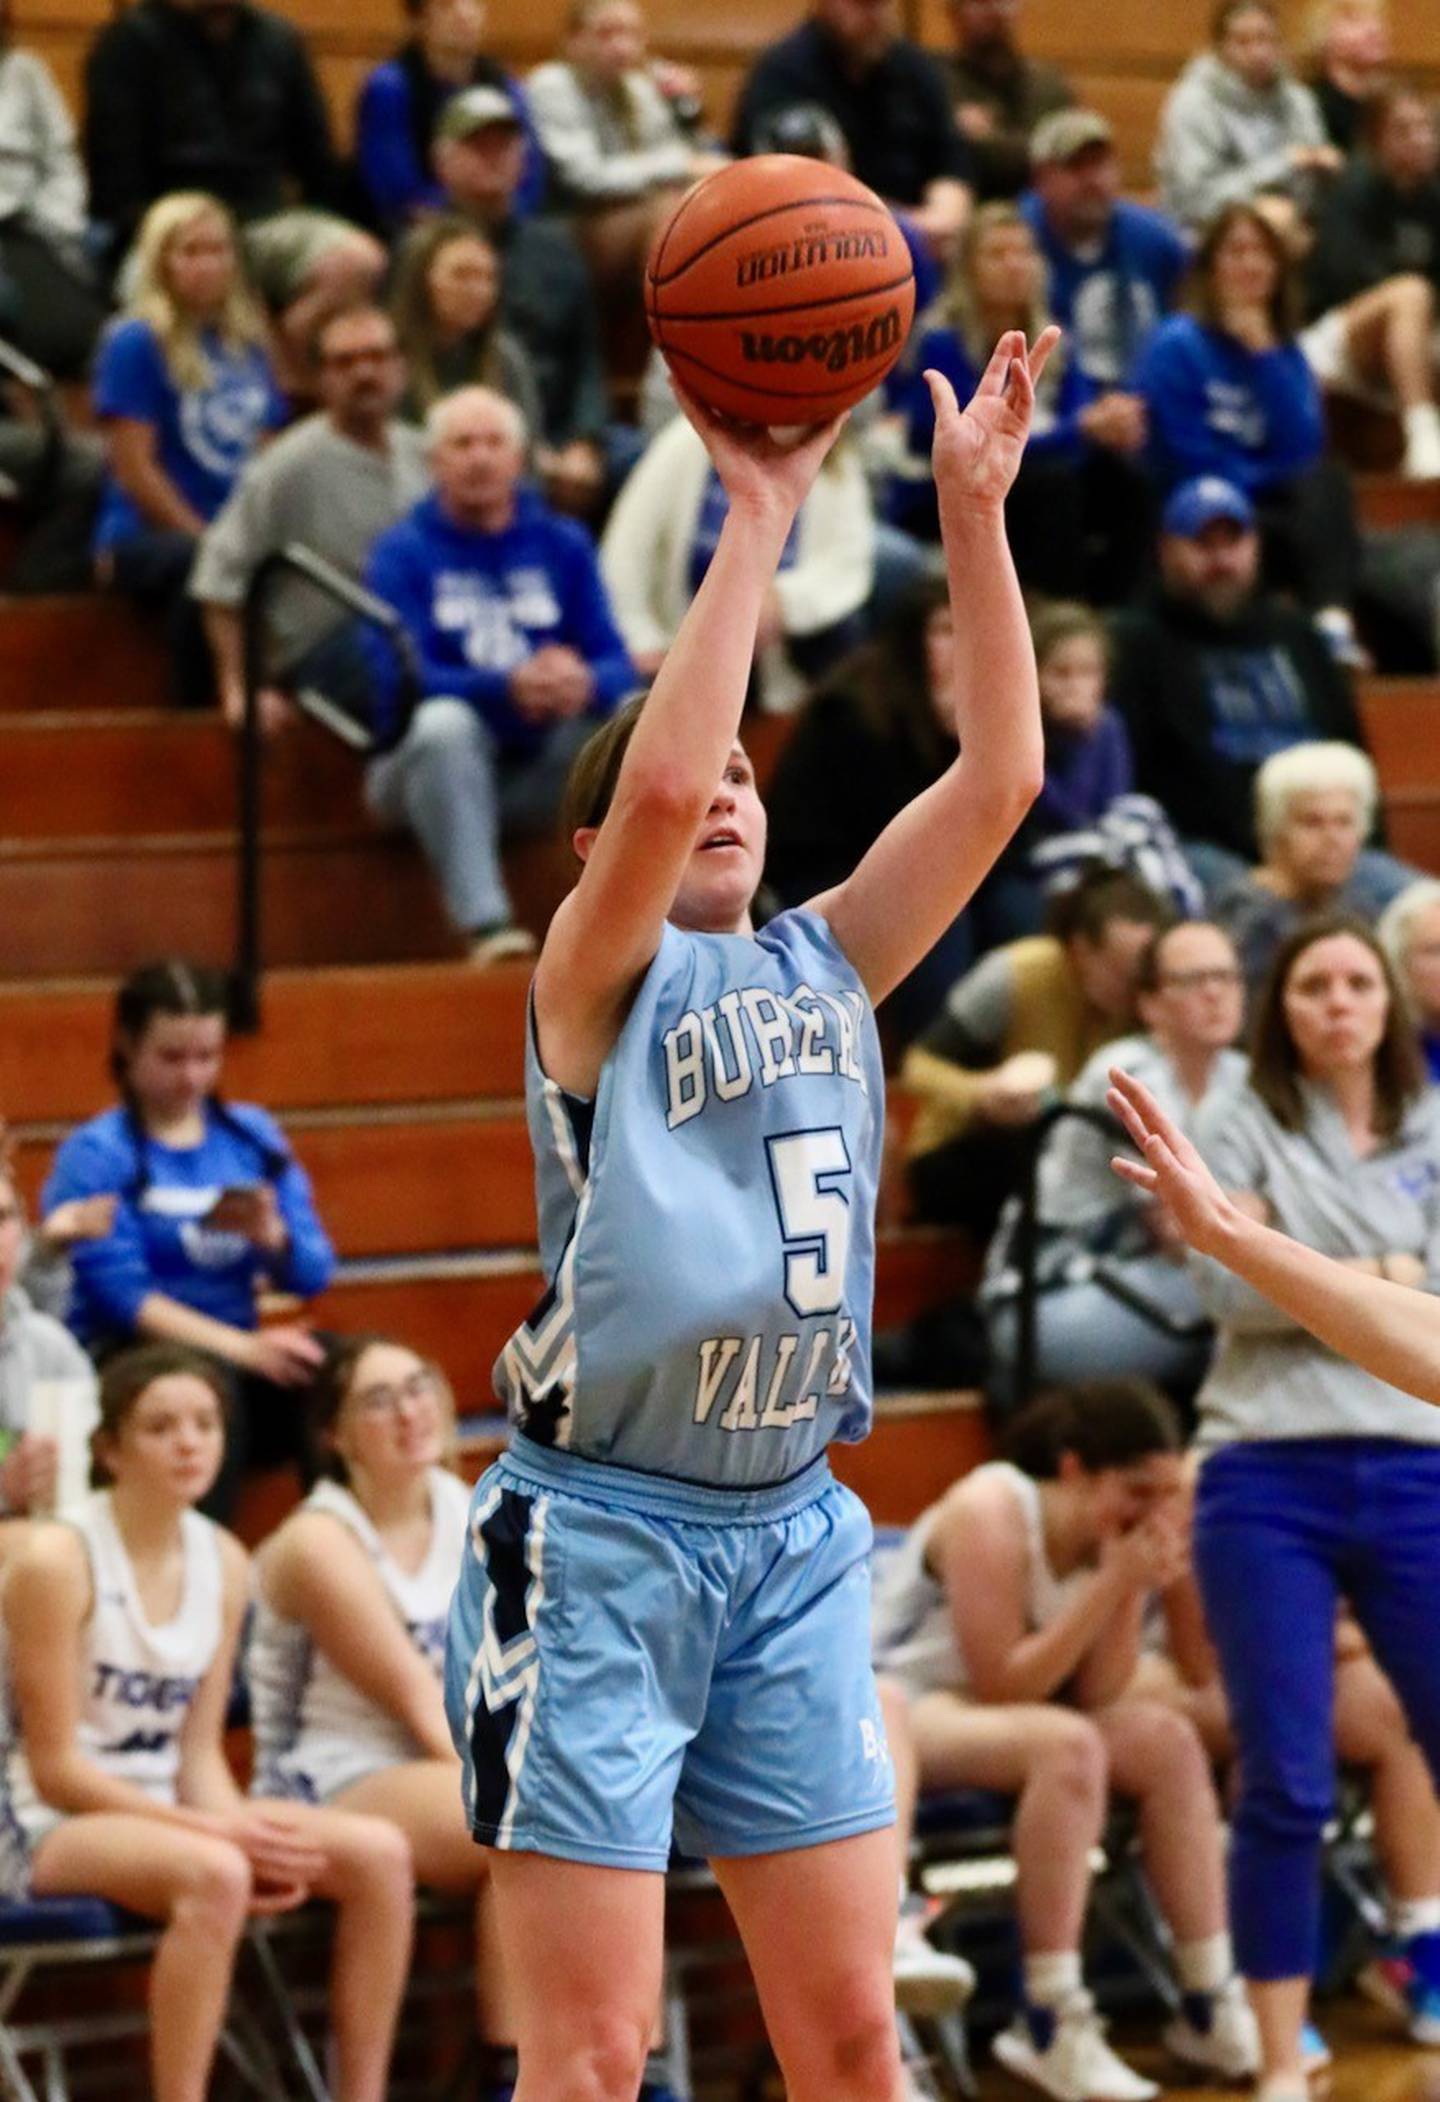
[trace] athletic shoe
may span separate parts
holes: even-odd
[[[950,2012],[964,2006],[973,1995],[976,1983],[975,1971],[964,1958],[939,1950],[925,1937],[925,1915],[906,1909],[897,1922],[893,1959],[893,1975],[897,2007],[901,2012],[924,2017]]]
[[[1312,2021],[1306,2021],[1302,2028],[1300,2043],[1302,2063],[1307,2078],[1328,2070],[1333,2063],[1333,2054],[1323,2035]]]
[[[1356,1977],[1360,1992],[1400,2020],[1410,2040],[1425,2047],[1440,2046],[1440,1983],[1432,1982],[1410,1958],[1397,1948],[1374,1959]]]
[[[532,957],[537,953],[538,943],[528,930],[509,922],[477,930],[471,937],[469,960],[473,965],[484,968],[502,961]]]
[[[1167,2026],[1162,2037],[1171,2054],[1188,2066],[1215,2073],[1225,2080],[1240,2080],[1253,2076],[1259,2068],[1259,2032],[1240,1979],[1233,1977],[1217,1994],[1186,1994],[1180,2015]]]
[[[1056,2008],[1025,2008],[1010,2026],[994,2039],[992,2050],[997,2061],[1016,2078],[1029,2083],[1056,2102],[1151,2102],[1161,2093],[1158,2085],[1134,2072],[1110,2049],[1090,1994],[1081,1989]]]

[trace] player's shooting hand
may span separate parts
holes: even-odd
[[[952,386],[942,374],[929,369],[924,375],[934,403],[936,421],[932,452],[932,464],[943,517],[947,506],[999,511],[1015,479],[1031,427],[1037,385],[1060,338],[1060,329],[1051,326],[1028,349],[1023,331],[1011,329],[1001,336],[968,407],[962,412]]]
[[[788,527],[811,488],[822,464],[844,426],[849,412],[803,431],[791,443],[762,427],[735,422],[716,413],[675,384],[679,406],[704,443],[732,507],[751,516],[779,520]]]

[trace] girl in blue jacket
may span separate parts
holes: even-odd
[[[1006,505],[1007,534],[1022,583],[1051,597],[1086,598],[1131,577],[1138,545],[1147,543],[1148,490],[1142,474],[1114,456],[1090,429],[1097,390],[1063,343],[1045,371],[1021,468]],[[982,205],[969,224],[958,261],[941,295],[921,317],[891,396],[905,418],[907,463],[892,485],[890,511],[893,522],[928,540],[937,537],[935,489],[928,468],[935,413],[923,375],[927,368],[943,373],[962,399],[972,393],[1000,335],[1015,327],[1036,334],[1050,321],[1048,271],[1032,225],[1013,203]],[[1087,547],[1102,551],[1092,571],[1085,567]]]
[[[1284,239],[1259,207],[1236,203],[1222,210],[1206,230],[1194,262],[1185,312],[1165,320],[1150,337],[1137,362],[1132,383],[1147,405],[1150,466],[1164,493],[1197,476],[1218,476],[1245,490],[1261,516],[1269,571],[1317,612],[1347,608],[1353,595],[1358,544],[1348,485],[1336,463],[1325,458],[1326,433],[1320,389],[1296,335],[1300,301],[1295,269]]]
[[[256,1294],[267,1283],[306,1299],[324,1289],[334,1269],[334,1251],[315,1211],[310,1185],[275,1121],[257,1106],[227,1102],[218,1092],[226,1029],[224,980],[219,972],[171,960],[142,967],[123,983],[117,997],[111,1065],[121,1102],[75,1130],[60,1147],[41,1202],[44,1213],[67,1200],[106,1194],[119,1199],[111,1232],[76,1247],[69,1325],[95,1356],[142,1339],[180,1343],[203,1352],[225,1369],[236,1400],[226,1467],[206,1503],[207,1512],[229,1511],[246,1458],[264,1464],[295,1455],[300,1448],[297,1390],[309,1384],[324,1352],[303,1324],[259,1327]]]

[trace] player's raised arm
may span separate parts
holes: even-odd
[[[1051,328],[1028,351],[1022,331],[1003,334],[971,402],[962,414],[949,383],[936,373],[926,374],[937,412],[933,460],[953,619],[955,704],[960,753],[946,773],[893,820],[846,881],[814,900],[876,1001],[883,997],[920,961],[969,900],[1038,794],[1043,778],[1043,750],[1036,669],[1024,605],[1004,529],[1004,501],[1019,468],[1033,413],[1035,386],[1060,335]]]
[[[616,1037],[635,984],[655,955],[664,923],[737,739],[761,611],[793,521],[845,419],[818,427],[794,446],[783,446],[761,430],[729,425],[683,394],[680,404],[705,443],[730,503],[714,557],[658,673],[625,754],[607,817],[592,841],[581,878],[555,915],[536,971],[535,1004],[542,1059],[555,1078],[577,1089],[600,1064]]]
[[[1256,1220],[1225,1195],[1198,1152],[1139,1081],[1116,1068],[1107,1100],[1144,1158],[1138,1162],[1114,1158],[1115,1173],[1161,1198],[1189,1244],[1238,1275],[1336,1352],[1377,1377],[1428,1402],[1440,1404],[1440,1304],[1426,1292],[1363,1273],[1296,1242]]]

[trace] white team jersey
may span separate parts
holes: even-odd
[[[937,1503],[922,1514],[888,1562],[876,1572],[872,1624],[875,1667],[897,1680],[912,1698],[940,1689],[963,1694],[968,1688],[968,1670],[955,1630],[947,1593],[927,1564],[928,1545],[942,1506]],[[1026,1532],[1026,1631],[1038,1632],[1058,1618],[1079,1586],[1087,1582],[1092,1572],[1083,1566],[1062,1579],[1055,1574],[1046,1558],[1040,1484],[1006,1461],[987,1463],[970,1478],[1004,1480],[1020,1505]]]
[[[116,1525],[109,1491],[98,1491],[67,1513],[64,1521],[82,1536],[90,1562],[94,1606],[83,1633],[78,1744],[85,1756],[162,1804],[176,1801],[180,1735],[196,1691],[214,1659],[220,1641],[223,1617],[223,1571],[217,1526],[193,1510],[182,1516],[183,1574],[180,1608],[172,1620],[157,1626],[147,1619],[137,1590],[133,1568]],[[0,1811],[8,1838],[26,1851],[62,1817],[37,1792],[19,1739],[12,1699]]]
[[[423,1755],[408,1729],[341,1673],[315,1643],[302,1624],[282,1618],[265,1600],[262,1581],[248,1661],[256,1751],[254,1793],[324,1801],[373,1772]],[[369,1516],[348,1489],[326,1480],[312,1490],[303,1508],[329,1514],[345,1525],[363,1547],[411,1641],[441,1680],[447,1617],[465,1548],[469,1500],[468,1486],[443,1468],[430,1469],[431,1540],[424,1562],[414,1573],[402,1569],[388,1553]]]

